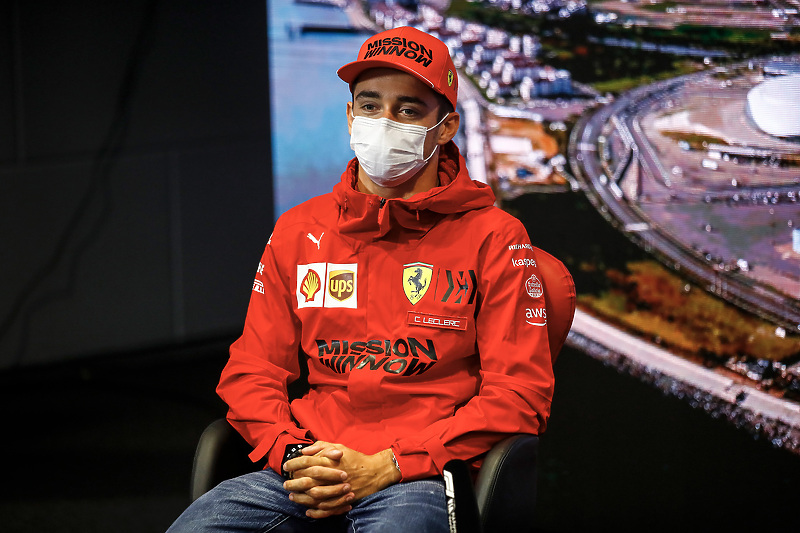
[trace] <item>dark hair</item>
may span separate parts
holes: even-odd
[[[437,119],[440,120],[448,113],[452,113],[454,110],[453,106],[449,100],[442,94],[438,92],[434,91],[437,97],[438,102],[439,106],[439,111]]]

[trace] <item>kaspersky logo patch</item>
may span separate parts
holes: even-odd
[[[430,285],[433,271],[433,265],[417,262],[404,265],[402,276],[404,292],[409,302],[413,305],[420,301],[427,291]]]
[[[298,309],[310,307],[343,308],[357,308],[357,264],[312,263],[304,265],[297,265],[297,284],[296,293]]]

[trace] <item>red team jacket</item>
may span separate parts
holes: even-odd
[[[242,336],[233,345],[217,391],[229,407],[228,420],[255,448],[250,457],[255,461],[267,456],[267,465],[279,473],[286,444],[318,440],[339,443],[369,455],[391,446],[405,481],[440,474],[446,462],[455,458],[475,461],[508,434],[543,432],[550,410],[554,381],[547,335],[545,304],[535,254],[522,223],[493,205],[494,196],[489,187],[471,180],[456,146],[449,142],[440,154],[439,186],[406,200],[382,198],[356,191],[358,163],[353,159],[332,192],[312,199],[279,217],[259,265]],[[286,384],[299,376],[298,352],[308,362],[310,392],[289,403]]]

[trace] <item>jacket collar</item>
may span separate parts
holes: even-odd
[[[439,186],[405,199],[388,199],[384,201],[378,195],[362,193],[356,189],[358,166],[356,158],[350,161],[338,184],[333,189],[334,198],[339,207],[339,217],[338,224],[340,233],[362,240],[375,240],[386,237],[390,234],[417,233],[424,234],[439,220],[446,215],[464,212],[493,205],[495,197],[488,185],[472,181],[469,177],[465,161],[452,141],[443,146],[439,158]]]

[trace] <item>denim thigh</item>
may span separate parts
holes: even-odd
[[[296,531],[323,531],[315,526],[315,521],[305,516],[306,508],[289,500],[288,493],[283,487],[283,478],[269,468],[224,481],[192,503],[169,529],[168,533],[200,532],[207,533],[237,532],[260,533],[280,530],[283,523],[290,519]]]
[[[431,478],[392,485],[357,502],[346,516],[349,523],[349,531],[357,533],[450,533],[446,509],[446,502],[443,480],[436,478]]]
[[[319,520],[313,520],[305,516],[307,508],[289,500],[288,493],[283,487],[283,478],[269,468],[225,481],[193,502],[169,529],[167,533],[251,533],[284,532],[311,533],[324,532],[389,533],[396,532],[449,533],[443,482],[437,478],[403,483],[390,486],[355,503],[352,510],[342,517],[337,516]]]

